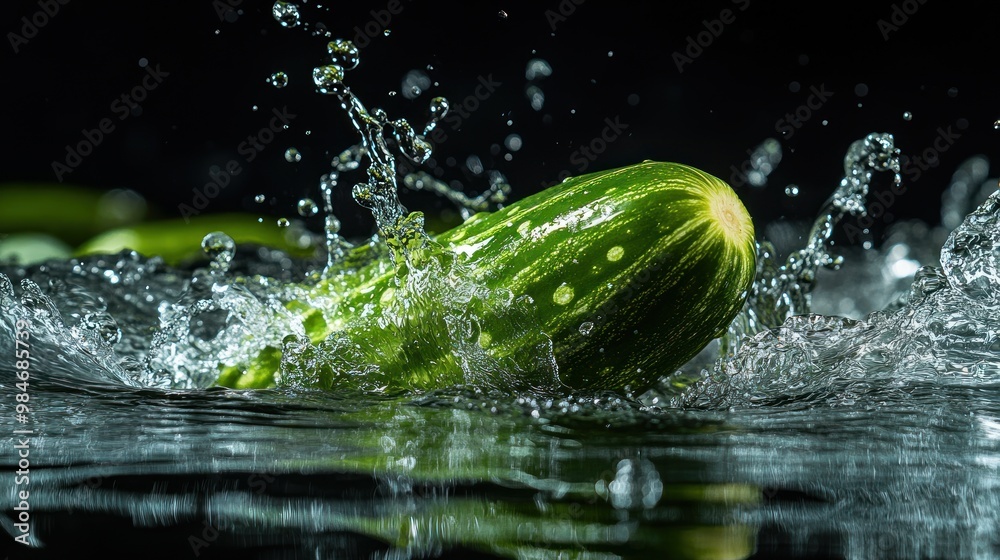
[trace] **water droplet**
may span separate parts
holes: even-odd
[[[298,6],[295,4],[278,0],[274,4],[272,10],[273,17],[284,27],[294,27],[298,25],[301,19]]]
[[[284,228],[289,227],[290,223],[290,221],[286,218],[282,217],[277,220],[277,223],[278,227]]]
[[[337,39],[328,43],[327,48],[333,63],[345,70],[350,70],[356,67],[359,63],[359,51],[353,42],[341,39]]]
[[[506,20],[508,17],[507,11],[501,10],[498,13],[498,17],[502,20]]]
[[[552,68],[546,60],[538,58],[530,59],[527,65],[525,75],[526,79],[531,80],[550,76],[552,72]]]
[[[632,94],[629,95],[627,99],[627,103],[631,106],[636,106],[640,103],[640,98],[638,94]]]
[[[903,119],[906,121],[911,121],[913,117],[913,116],[912,112],[906,110],[903,114]]]
[[[863,83],[860,83],[855,85],[855,94],[859,97],[863,97],[867,95],[869,91],[869,89],[867,85]]]
[[[594,323],[588,321],[582,323],[579,328],[579,331],[582,336],[589,336],[594,328]]]
[[[522,139],[519,135],[515,134],[509,134],[505,140],[505,145],[510,151],[515,152],[522,148]]]
[[[791,184],[785,187],[785,194],[790,197],[794,197],[798,196],[799,192],[799,187],[793,184]]]
[[[252,111],[254,112],[258,111],[259,107],[257,105],[253,105],[252,107]]]
[[[259,204],[264,203],[266,200],[266,196],[263,194],[259,194],[255,196],[254,201]]]
[[[342,68],[336,65],[328,65],[313,69],[313,80],[320,93],[329,94],[340,94],[344,92],[344,87],[343,83],[344,73]]]
[[[958,88],[956,87],[950,87],[947,92],[948,96],[953,98],[958,96]]]
[[[538,87],[534,85],[531,85],[526,88],[526,95],[530,102],[532,108],[537,111],[541,110],[544,104],[545,98],[544,92]]]
[[[272,74],[267,81],[276,88],[283,88],[287,86],[288,82],[288,77],[286,73],[280,71]]]
[[[325,221],[326,229],[329,232],[334,234],[339,232],[342,226],[342,224],[339,219],[332,215],[328,215]]]
[[[420,95],[431,86],[431,81],[428,75],[422,71],[417,69],[408,71],[401,82],[401,90],[407,99],[414,99]]]
[[[998,130],[1000,130],[1000,120],[996,120],[994,123],[994,128]]]
[[[443,97],[436,97],[431,100],[429,108],[432,120],[438,121],[446,115],[450,107],[450,105],[447,99]]]
[[[389,29],[385,29],[383,33],[383,34],[385,37],[389,37],[391,34],[391,30]]]
[[[609,58],[614,56],[614,52],[612,51],[608,51],[607,55]]]
[[[235,254],[236,246],[234,240],[229,236],[222,232],[217,231],[206,234],[201,243],[201,247],[204,253],[211,261],[210,267],[213,273],[223,273],[227,271],[232,260]]]
[[[285,160],[290,163],[296,163],[301,161],[302,157],[300,152],[294,147],[290,147],[285,151],[284,156]]]
[[[797,93],[800,89],[801,87],[800,83],[796,81],[793,81],[789,83],[789,91],[793,93]]]
[[[300,216],[307,217],[315,216],[319,210],[318,206],[311,198],[304,198],[298,201],[297,209]]]
[[[452,107],[444,97],[435,97],[431,102],[429,110],[431,114],[431,118],[427,122],[427,126],[424,127],[424,137],[431,133],[444,116],[448,114],[448,110]]]

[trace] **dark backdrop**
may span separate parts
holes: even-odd
[[[998,159],[996,41],[997,9],[982,3],[907,0],[872,2],[862,8],[838,3],[735,1],[634,3],[569,0],[534,2],[436,2],[409,0],[300,5],[306,27],[284,28],[271,17],[272,2],[243,1],[126,3],[46,0],[8,1],[0,9],[3,144],[0,150],[0,181],[57,181],[53,162],[67,163],[67,146],[76,146],[105,119],[113,126],[62,180],[99,188],[132,188],[144,194],[160,216],[173,217],[210,178],[211,167],[236,159],[242,169],[211,203],[207,211],[246,210],[269,217],[294,216],[293,201],[304,195],[318,197],[316,185],[334,155],[358,139],[336,99],[315,93],[310,69],[326,62],[326,37],[313,35],[319,24],[335,37],[353,38],[365,32],[360,66],[348,74],[348,83],[365,103],[423,126],[430,97],[440,95],[474,110],[443,124],[447,137],[434,151],[446,180],[460,180],[472,194],[486,183],[461,169],[468,155],[478,154],[486,168],[502,171],[514,186],[514,199],[533,193],[565,172],[595,171],[649,159],[685,162],[727,179],[748,159],[747,152],[769,137],[780,140],[784,157],[764,187],[736,186],[757,221],[810,219],[842,175],[842,157],[849,143],[873,131],[893,132],[903,152],[938,161],[925,169],[911,161],[906,192],[893,202],[893,219],[918,218],[937,223],[941,193],[958,164],[975,154]],[[239,144],[268,124],[273,109],[285,108],[296,117],[250,162]],[[372,220],[343,190],[338,193],[338,213],[351,234],[368,234]],[[157,67],[162,79],[133,110],[119,100]],[[422,70],[434,83],[413,100],[400,93],[404,76],[411,70]],[[545,59],[552,75],[528,81],[525,70],[532,58]],[[404,193],[404,202],[412,209],[435,208],[430,198]],[[290,76],[288,87],[278,90],[264,81],[279,69]],[[504,140],[512,133],[520,136],[522,147],[505,160]],[[533,84],[545,94],[541,110],[533,109],[526,91]],[[298,148],[303,160],[292,165],[282,157],[287,147]],[[258,206],[252,198],[263,192],[274,202]],[[800,187],[797,198],[784,195],[789,183]],[[803,119],[794,126],[787,115],[797,113]]]

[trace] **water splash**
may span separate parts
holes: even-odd
[[[810,293],[813,288],[818,270],[822,267],[835,269],[843,263],[842,257],[833,255],[830,242],[835,227],[845,215],[861,216],[866,212],[865,201],[875,172],[891,172],[895,186],[901,183],[899,152],[895,147],[893,135],[885,133],[872,133],[852,144],[844,158],[845,176],[821,209],[813,225],[805,247],[790,254],[782,266],[777,263],[774,247],[767,241],[758,242],[758,272],[743,311],[735,320],[723,339],[722,347],[723,357],[734,354],[738,350],[743,339],[762,330],[779,326],[788,316],[810,314]]]
[[[986,201],[966,217],[961,226],[950,235],[941,251],[941,265],[951,288],[961,293],[973,301],[974,305],[994,309],[1000,306],[1000,239],[1000,191],[995,191]]]
[[[762,274],[767,281],[730,332],[745,336],[755,328],[760,331],[729,347],[731,353],[685,393],[671,401],[674,406],[719,408],[758,406],[826,406],[879,407],[882,403],[905,401],[914,389],[923,386],[1000,386],[1000,322],[995,315],[1000,303],[1000,192],[996,190],[949,235],[940,252],[940,266],[924,266],[917,269],[909,292],[893,304],[860,319],[810,314],[808,294],[817,267],[831,262],[821,242],[839,218],[838,213],[823,213],[808,247],[795,257],[794,263],[807,263],[799,268],[787,266],[780,268],[807,272],[803,284],[795,274],[778,281],[782,274]],[[869,135],[864,146],[854,145],[844,162],[851,171],[825,209],[840,210],[839,215],[862,208],[873,170],[890,170],[898,178],[898,158],[890,137]],[[779,312],[767,317],[759,307],[765,300]],[[775,300],[774,294],[785,293],[788,300]],[[784,284],[781,292],[766,289]]]

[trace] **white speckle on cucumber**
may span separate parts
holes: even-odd
[[[380,297],[380,303],[383,305],[387,305],[391,302],[393,298],[395,293],[395,289],[390,287],[385,290]]]
[[[556,289],[553,295],[553,301],[558,305],[568,305],[573,299],[575,295],[575,291],[574,288],[564,283]]]

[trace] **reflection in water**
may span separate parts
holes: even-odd
[[[128,547],[140,542],[185,558],[207,550],[252,549],[275,546],[292,551],[322,550],[321,557],[381,551],[391,557],[427,557],[461,550],[505,557],[550,555],[559,550],[588,553],[590,557],[625,557],[645,551],[680,558],[743,558],[755,550],[754,520],[738,518],[736,509],[759,505],[762,491],[755,485],[705,479],[709,464],[672,443],[686,439],[718,437],[721,421],[645,412],[623,404],[505,402],[469,395],[438,395],[406,400],[337,399],[318,393],[258,392],[159,392],[123,388],[98,394],[50,387],[40,379],[37,400],[43,406],[32,420],[40,435],[32,439],[33,535],[37,543],[54,551],[70,551],[84,544]],[[122,542],[106,543],[108,526],[124,529]],[[4,508],[10,515],[17,497],[5,492]]]
[[[473,394],[427,396],[417,399],[349,399],[309,392],[155,391],[121,388],[111,391],[73,391],[39,380],[31,452],[32,536],[50,551],[67,553],[86,545],[110,548],[152,547],[176,557],[195,557],[208,552],[283,550],[300,554],[418,557],[483,554],[501,557],[555,556],[558,550],[598,557],[746,558],[775,548],[794,557],[901,558],[987,558],[997,553],[1000,407],[988,388],[915,386],[893,401],[859,407],[773,407],[724,412],[639,409],[625,403],[569,401],[549,403],[489,399]],[[14,535],[10,522],[17,499],[10,484],[4,494],[5,528]],[[9,453],[3,469],[17,469]]]

